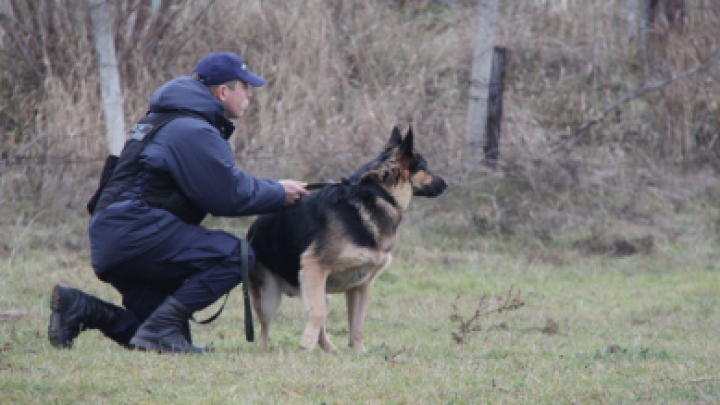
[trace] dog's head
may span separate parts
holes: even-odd
[[[409,200],[411,195],[425,197],[437,197],[443,194],[447,188],[447,183],[440,177],[431,172],[426,161],[421,154],[414,149],[412,128],[410,128],[404,138],[397,127],[395,127],[382,153],[374,159],[364,165],[349,178],[352,184],[374,183],[382,185],[389,190],[393,190],[395,194],[400,194],[401,200]]]

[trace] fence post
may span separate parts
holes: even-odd
[[[499,156],[499,141],[501,134],[501,126],[503,111],[503,99],[506,59],[506,55],[507,51],[505,47],[497,46],[493,48],[493,58],[491,76],[489,91],[487,124],[486,131],[487,137],[484,152],[486,163],[490,168],[496,169]]]

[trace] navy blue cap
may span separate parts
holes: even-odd
[[[205,85],[218,85],[239,79],[253,87],[262,87],[267,82],[261,77],[256,75],[249,70],[241,58],[236,54],[229,52],[214,52],[205,56],[199,61],[194,70],[198,77],[198,80]]]

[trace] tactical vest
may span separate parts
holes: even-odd
[[[125,192],[135,185],[143,169],[139,161],[140,154],[154,136],[164,125],[177,118],[190,116],[205,120],[201,115],[189,111],[179,110],[150,112],[133,127],[129,133],[125,144],[119,157],[109,156],[106,160],[99,186],[87,205],[88,210],[91,215],[104,209],[114,202],[122,200]],[[169,174],[154,173],[147,176],[147,180],[140,193],[140,198],[150,206],[164,209],[174,214],[187,223],[200,223],[206,214],[193,204],[177,187]]]

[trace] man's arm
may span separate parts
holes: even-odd
[[[179,119],[170,123],[163,131],[167,130],[170,136],[157,139],[162,150],[163,164],[170,173],[182,191],[199,207],[215,216],[236,216],[253,215],[273,212],[283,207],[289,199],[296,200],[301,192],[298,182],[283,185],[275,180],[257,178],[235,167],[234,157],[227,141],[221,138],[218,132],[207,124],[195,125],[200,120],[189,120]]]

